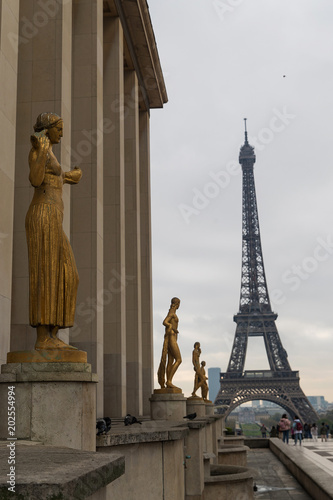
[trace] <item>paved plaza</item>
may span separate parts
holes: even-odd
[[[321,439],[318,438],[317,442],[312,439],[303,440],[302,446],[297,445],[297,448],[299,448],[300,453],[303,453],[305,457],[309,459],[328,473],[333,476],[333,439],[330,439],[326,442],[321,442]],[[289,442],[289,446],[294,446],[294,444]]]
[[[257,490],[254,497],[263,500],[275,499],[278,500],[310,500],[313,498],[307,493],[290,472],[268,448],[253,448],[248,453],[248,466],[257,470],[257,475],[255,479]],[[298,453],[318,467],[322,470],[333,476],[333,439],[322,443],[320,439],[318,441],[308,440],[303,440],[302,445],[295,446],[292,439],[289,443],[289,447],[295,449]]]

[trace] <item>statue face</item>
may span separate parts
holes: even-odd
[[[53,127],[49,129],[48,128],[47,134],[52,144],[58,144],[63,136],[63,121],[60,121]]]

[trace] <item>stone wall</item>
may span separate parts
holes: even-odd
[[[123,455],[125,458],[125,474],[112,483],[107,488],[108,498],[131,498],[134,491],[136,500],[159,499],[172,500],[184,498],[184,459],[183,440],[155,442],[111,447],[110,449],[98,449],[101,451]]]

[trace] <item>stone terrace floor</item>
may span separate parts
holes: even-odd
[[[305,456],[332,476],[332,482],[333,480],[333,439],[330,438],[327,442],[321,442],[321,438],[318,438],[317,442],[312,439],[303,440],[302,446],[297,445],[297,449]],[[294,444],[289,441],[289,446],[294,446]]]
[[[257,470],[257,475],[255,482],[258,489],[254,496],[260,500],[268,500],[272,499],[279,500],[311,500],[312,498],[302,487],[287,469],[268,448],[251,449],[248,453],[248,466]],[[301,447],[298,443],[296,450],[309,460],[331,475],[333,481],[333,439],[322,443],[320,439],[318,441],[308,440],[304,440]],[[294,442],[290,441],[288,445],[294,447]]]

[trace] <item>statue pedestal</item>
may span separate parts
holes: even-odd
[[[37,362],[11,363],[1,366],[0,385],[0,439],[15,438],[41,442],[48,445],[71,448],[80,450],[95,451],[96,443],[96,389],[97,375],[91,373],[91,365],[86,363],[44,362]],[[9,433],[8,401],[11,401],[11,408],[15,413],[15,431],[14,436]],[[14,400],[12,396],[14,392]]]
[[[206,411],[206,415],[209,416],[214,415],[214,403],[212,401],[208,401],[205,403]]]
[[[182,393],[176,392],[171,392],[175,389],[162,389],[158,390],[155,390],[153,394],[150,399],[151,415],[152,420],[165,420],[182,421],[184,416],[186,415],[186,399]]]
[[[7,353],[7,363],[78,363],[87,363],[87,352],[75,349],[47,349],[43,350],[15,351]]]
[[[187,398],[186,405],[186,414],[196,413],[198,418],[199,417],[205,417],[206,415],[206,405],[203,399],[199,397],[195,396],[190,396],[192,397]]]

